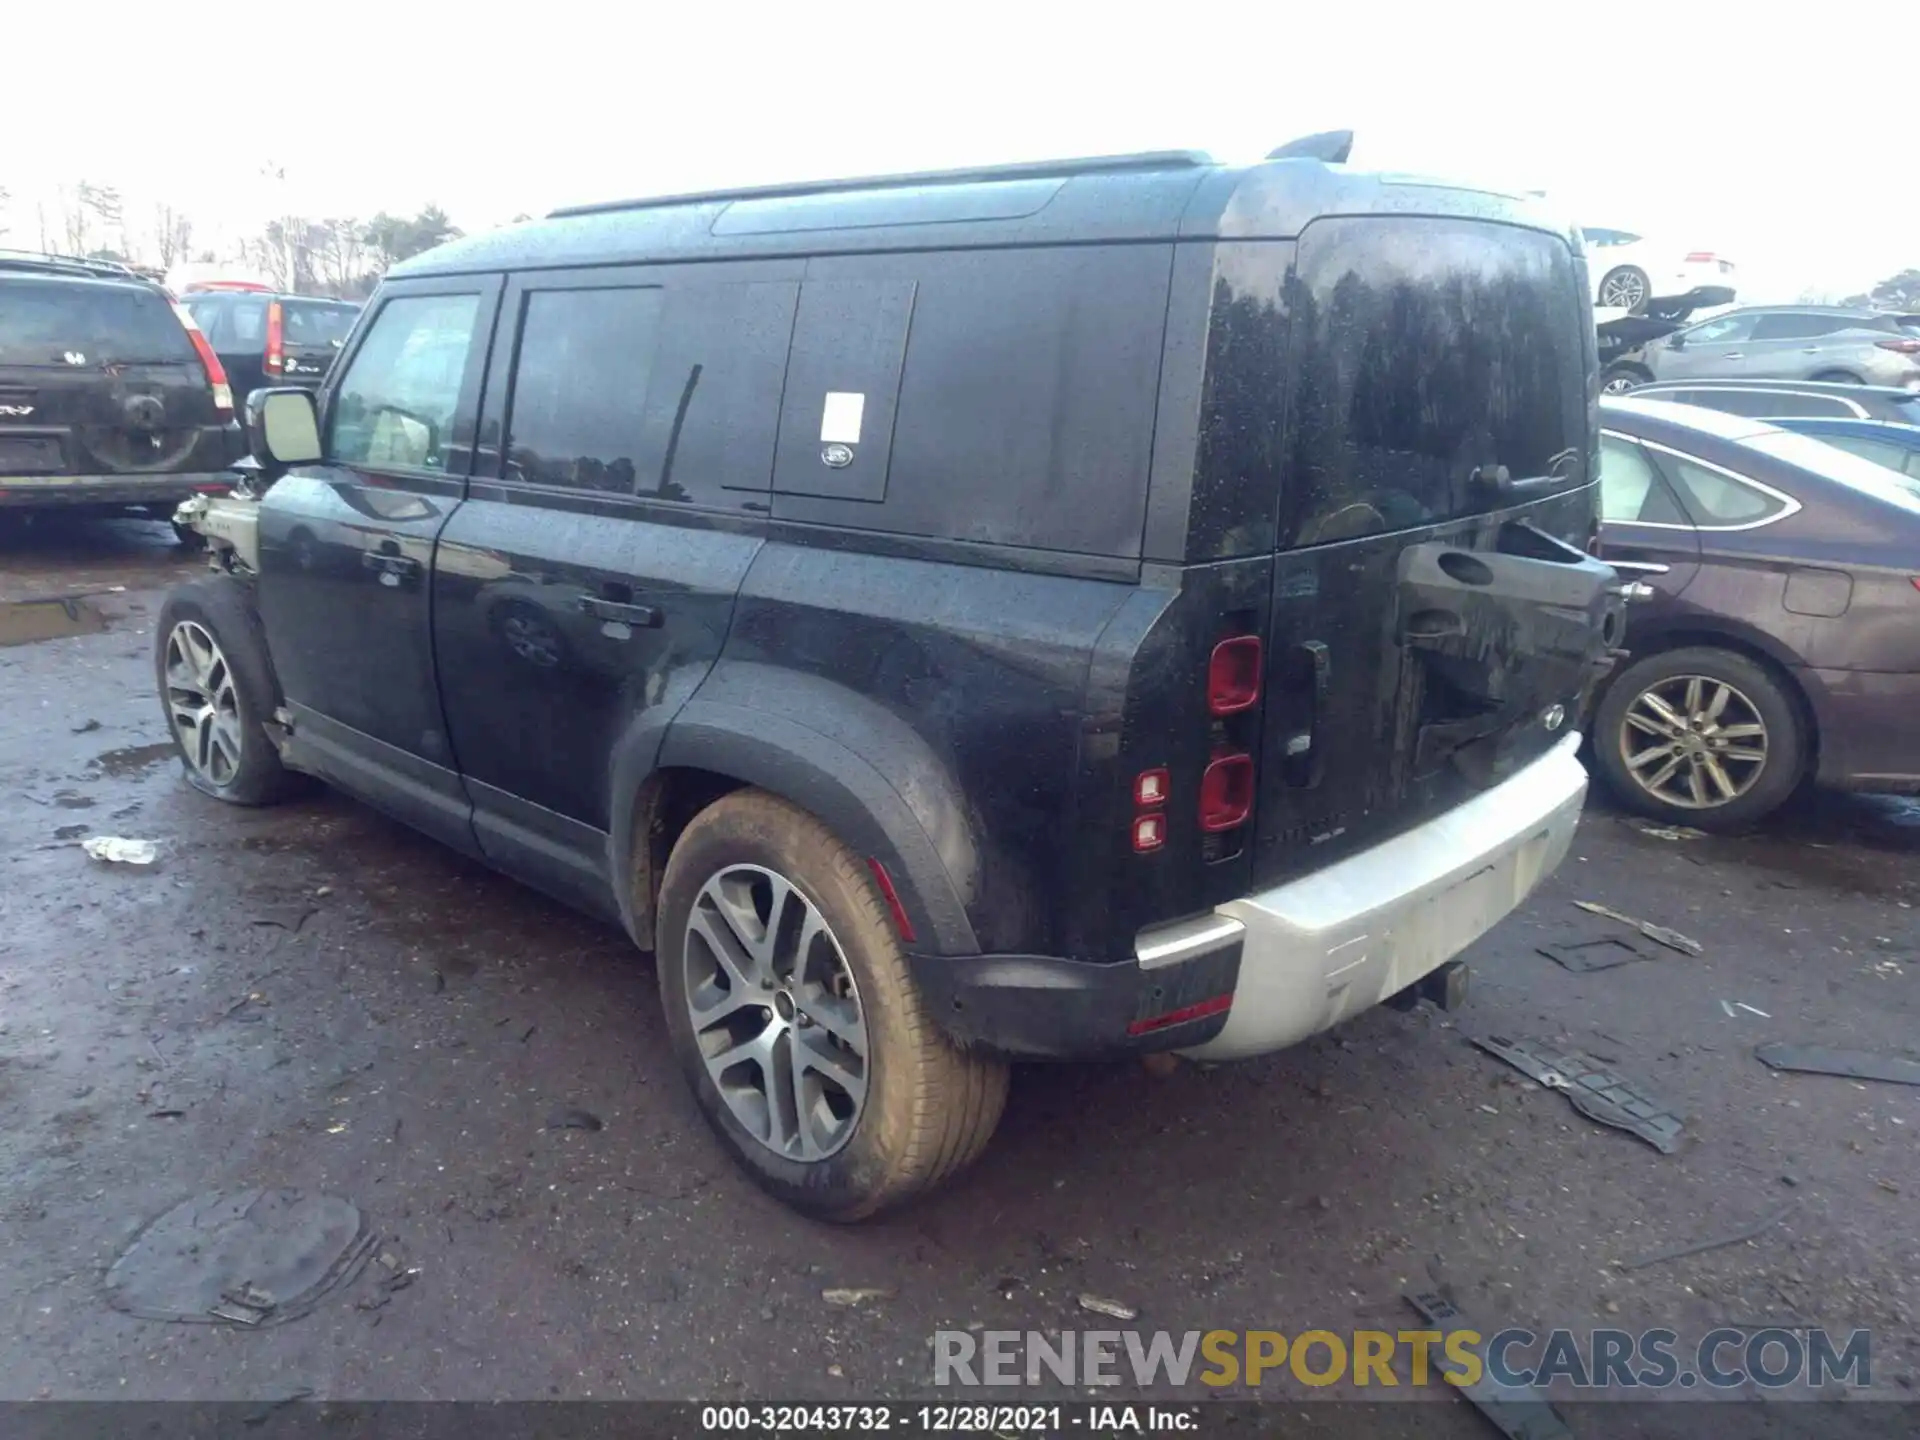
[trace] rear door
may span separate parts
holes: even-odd
[[[611,911],[607,849],[616,774],[644,777],[668,721],[714,664],[727,635],[736,595],[764,531],[787,350],[798,292],[798,262],[539,273],[508,282],[482,430],[489,442],[464,504],[442,534],[434,572],[434,644],[450,734],[474,809],[473,828],[488,860],[579,905]]]
[[[1689,518],[1653,456],[1632,435],[1604,430],[1601,439],[1602,558],[1627,580],[1645,585],[1651,593],[1638,598],[1629,611],[1628,645],[1633,644],[1634,626],[1653,629],[1673,615],[1676,601],[1696,577],[1699,567],[1699,540]]]
[[[1708,378],[1749,378],[1755,373],[1746,368],[1746,345],[1751,339],[1759,318],[1756,314],[1737,314],[1718,317],[1677,333],[1658,346],[1653,355],[1656,378],[1663,381]]]
[[[186,331],[162,292],[147,286],[30,275],[0,276],[0,479],[17,500],[37,487],[70,489],[73,478],[119,481],[195,468],[218,469],[226,457],[216,442],[220,421],[209,379]]]
[[[497,278],[454,277],[393,283],[383,288],[375,314],[322,399],[323,461],[288,474],[271,487],[261,505],[259,606],[304,763],[415,827],[471,852],[469,810],[443,720],[434,671],[430,618],[430,578],[436,540],[461,498],[471,461],[475,420],[499,288]]]
[[[1594,522],[1590,406],[1597,381],[1592,322],[1575,260],[1564,240],[1543,232],[1448,219],[1324,218],[1302,231],[1290,294],[1287,409],[1253,879],[1268,884],[1384,838],[1479,791],[1556,743],[1590,675],[1612,575],[1583,552]]]

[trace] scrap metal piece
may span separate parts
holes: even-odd
[[[1764,1064],[1776,1070],[1821,1074],[1910,1085],[1920,1085],[1920,1061],[1872,1052],[1776,1042],[1758,1046],[1753,1053]]]
[[[1631,1271],[1746,1241],[1757,1236],[1781,1220],[1797,1206],[1797,1200],[1790,1200],[1748,1226],[1707,1240],[1665,1250],[1621,1263],[1621,1269]]]
[[[1704,947],[1697,941],[1673,929],[1637,919],[1596,902],[1582,900],[1573,902],[1578,908],[1626,925],[1662,945],[1690,956],[1698,956],[1704,953]]]
[[[1615,968],[1638,961],[1650,961],[1656,958],[1652,951],[1636,937],[1609,935],[1540,945],[1538,951],[1573,973],[1590,973]]]
[[[1552,1405],[1532,1390],[1499,1385],[1485,1372],[1483,1343],[1472,1348],[1482,1361],[1482,1378],[1473,1385],[1456,1388],[1510,1440],[1572,1440],[1572,1433]],[[1469,1325],[1464,1315],[1438,1292],[1406,1292],[1403,1297],[1434,1328],[1447,1331],[1476,1328],[1483,1336],[1494,1332]]]
[[[1666,1106],[1590,1056],[1575,1050],[1556,1051],[1539,1042],[1515,1041],[1498,1036],[1470,1037],[1471,1043],[1513,1066],[1548,1088],[1563,1092],[1575,1109],[1592,1120],[1633,1133],[1664,1154],[1676,1153],[1684,1122]]]

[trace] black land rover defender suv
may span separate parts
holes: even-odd
[[[1387,999],[1459,995],[1453,956],[1521,902],[1566,853],[1586,790],[1573,718],[1620,636],[1618,578],[1588,554],[1596,532],[1596,343],[1579,240],[1517,200],[1290,156],[1242,168],[1162,154],[583,207],[441,248],[391,271],[320,392],[268,391],[250,423],[265,493],[191,504],[221,572],[174,591],[157,628],[157,679],[192,782],[238,804],[276,798],[296,771],[318,776],[494,867],[616,922],[653,955],[676,1054],[712,1126],[761,1185],[810,1214],[854,1220],[926,1190],[982,1150],[1004,1104],[1008,1058],[1112,1057],[1160,1049],[1228,1059],[1284,1047]]]
[[[244,452],[225,373],[204,338],[161,288],[117,264],[0,250],[0,509],[140,509],[167,519],[187,497],[227,491],[232,477],[221,473]]]

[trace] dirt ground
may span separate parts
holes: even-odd
[[[1445,1286],[1481,1327],[1820,1326],[1872,1330],[1874,1391],[1907,1399],[1920,1372],[1919,1088],[1769,1072],[1752,1047],[1779,1039],[1912,1054],[1920,1015],[1920,805],[1881,797],[1814,797],[1747,838],[1665,840],[1593,804],[1569,862],[1529,905],[1472,950],[1473,998],[1460,1013],[1378,1011],[1296,1050],[1255,1063],[1154,1076],[1138,1066],[1021,1069],[1002,1130],[981,1164],[933,1202],[864,1229],[815,1226],[763,1199],[714,1146],[668,1058],[649,958],[605,930],[330,793],[257,813],[216,806],[182,783],[153,692],[150,651],[159,587],[195,566],[160,524],[120,523],[0,531],[0,600],[83,594],[73,617],[0,634],[0,1398],[260,1398],[305,1389],[326,1398],[865,1398],[929,1393],[931,1335],[941,1329],[1093,1329],[1111,1325],[1077,1307],[1084,1292],[1124,1301],[1148,1330],[1409,1328],[1402,1290]],[[255,1331],[134,1319],[105,1304],[102,1273],[144,1223],[197,1191],[288,1185],[345,1197],[365,1211],[413,1281],[396,1289],[370,1270],[303,1319]],[[1598,1124],[1465,1041],[1488,1032],[1584,1048],[1668,1100],[1687,1125],[1675,1155]],[[1534,947],[1619,931],[1579,898],[1683,931],[1705,950],[1571,974]],[[143,868],[89,860],[77,842],[98,833],[157,841],[159,862]],[[1786,1209],[1752,1240],[1633,1270],[1620,1263],[1737,1230]],[[1492,1434],[1459,1398],[1439,1390],[1425,1434]],[[1587,1410],[1579,1434],[1630,1433],[1629,1405]],[[885,1291],[850,1310],[822,1300],[832,1287]]]

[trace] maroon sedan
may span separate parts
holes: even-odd
[[[1630,610],[1626,645],[1633,656],[1608,680],[1591,720],[1597,769],[1622,801],[1645,814],[1707,828],[1745,825],[1775,808],[1804,780],[1858,790],[1920,792],[1920,487],[1887,469],[1760,421],[1649,399],[1602,402],[1602,558],[1644,589]]]

